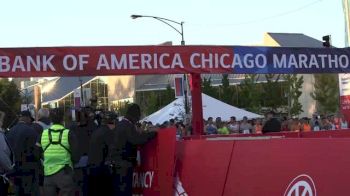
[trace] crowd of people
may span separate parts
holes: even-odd
[[[22,196],[27,195],[42,196],[60,195],[64,196],[73,195],[132,195],[132,178],[133,168],[136,164],[137,146],[147,142],[156,136],[155,129],[144,131],[140,131],[141,126],[136,126],[142,114],[138,105],[132,104],[128,109],[124,118],[120,120],[114,112],[101,112],[97,115],[93,111],[83,110],[77,113],[77,120],[69,123],[64,123],[64,119],[68,116],[60,109],[39,109],[36,120],[29,111],[22,111],[18,118],[18,122],[7,131],[1,128],[5,114],[0,112],[0,195],[7,195],[9,188],[16,195]]]
[[[205,134],[209,135],[216,134],[259,134],[271,132],[306,132],[326,130],[331,130],[348,129],[348,123],[344,119],[342,115],[320,115],[314,114],[311,119],[305,117],[303,118],[291,118],[283,117],[279,119],[275,115],[275,113],[271,111],[272,112],[267,113],[265,119],[248,119],[247,117],[243,117],[242,121],[237,121],[236,117],[232,116],[228,122],[222,121],[220,117],[218,117],[214,120],[211,116],[205,122]]]
[[[177,139],[191,135],[191,126],[175,119],[171,119],[158,126],[146,121],[139,123],[141,113],[138,105],[131,104],[124,118],[120,120],[114,112],[102,112],[96,113],[89,110],[82,110],[76,114],[77,120],[64,123],[66,116],[60,109],[40,109],[35,119],[29,111],[21,111],[17,123],[6,132],[2,127],[5,113],[0,112],[0,195],[6,195],[11,182],[13,191],[16,195],[43,195],[47,196],[56,195],[74,195],[77,191],[83,195],[131,195],[132,189],[132,175],[133,169],[136,164],[137,146],[154,138],[159,128],[170,127],[177,127]],[[264,119],[249,119],[245,117],[239,122],[233,115],[227,123],[218,116],[215,120],[210,116],[205,122],[204,133],[208,135],[217,134],[261,134],[271,132],[306,132],[326,130],[348,129],[348,124],[341,115],[313,115],[312,119],[304,118],[277,118],[274,112],[268,112]]]

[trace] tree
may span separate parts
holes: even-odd
[[[171,88],[170,84],[168,84],[165,91],[162,92],[162,99],[160,105],[162,107],[170,103],[175,100],[175,93],[173,89]]]
[[[277,108],[279,108],[283,105],[284,99],[281,98],[282,94],[281,84],[280,83],[280,79],[281,75],[279,74],[265,74],[266,82],[267,83],[263,84],[263,90],[264,106],[265,106],[272,110],[277,110]]]
[[[311,97],[315,100],[317,101],[317,108],[318,112],[323,113],[332,113],[336,112],[339,108],[339,97],[338,79],[336,74],[314,74],[315,79],[314,88],[315,89],[313,93],[311,93]]]
[[[248,109],[249,111],[256,112],[260,112],[261,106],[260,99],[261,93],[256,84],[259,78],[259,74],[246,74],[245,77],[240,86],[241,91],[239,97],[240,97],[239,104],[240,107]]]
[[[282,77],[285,79],[285,88],[286,92],[285,93],[288,98],[288,107],[287,105],[288,115],[291,116],[296,116],[303,112],[302,108],[302,104],[299,101],[299,97],[300,97],[302,93],[301,89],[304,81],[303,78],[303,76],[299,77],[298,76],[297,74],[287,74]]]
[[[6,79],[0,79],[0,110],[4,112],[5,112],[6,116],[5,116],[3,128],[8,128],[16,119],[16,114],[20,111],[21,99],[20,92],[18,88],[14,82]]]
[[[215,98],[218,98],[217,94],[218,94],[216,89],[211,85],[211,79],[209,76],[209,79],[203,78],[202,85],[202,91],[203,93]]]
[[[233,88],[229,83],[228,74],[223,74],[222,77],[222,85],[220,85],[219,92],[220,92],[219,95],[220,95],[219,98],[220,100],[228,104],[231,104],[232,106],[234,97],[233,94]]]
[[[174,89],[171,88],[170,84],[168,84],[166,90],[151,91],[141,92],[137,92],[135,98],[136,96],[136,101],[140,106],[142,113],[146,116],[160,109],[166,105],[172,102],[175,98],[175,94]]]

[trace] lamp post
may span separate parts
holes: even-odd
[[[143,15],[131,15],[132,20],[133,19],[142,18],[152,18],[157,20],[169,26],[181,35],[181,45],[183,45],[184,47],[185,43],[184,37],[183,26],[184,22],[179,22],[169,19],[155,16]],[[185,110],[186,116],[189,112],[188,109],[188,105],[187,88],[187,78],[185,73],[184,76],[184,88],[185,106]],[[181,26],[181,30],[180,30],[176,28],[168,22],[170,22]]]
[[[183,26],[184,22],[179,22],[165,18],[155,16],[141,15],[131,15],[131,17],[132,19],[143,18],[141,17],[146,18],[144,17],[148,18],[152,18],[162,22],[163,23],[169,26],[181,35],[182,40],[181,41],[181,45],[185,45],[183,29]],[[181,26],[181,30],[179,30],[169,23],[170,22],[177,24]]]

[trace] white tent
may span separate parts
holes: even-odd
[[[221,117],[222,120],[227,121],[229,120],[231,116],[235,116],[237,120],[242,120],[245,115],[248,119],[261,118],[262,116],[242,109],[232,106],[214,98],[202,93],[203,117],[204,119],[208,119],[210,117],[216,118],[217,117]],[[170,119],[175,118],[182,119],[185,113],[184,110],[184,98],[178,98],[169,104],[158,111],[144,118],[143,121],[150,121],[154,124],[161,124],[166,121]]]

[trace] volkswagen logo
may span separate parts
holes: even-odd
[[[317,196],[316,189],[314,182],[311,177],[305,174],[302,174],[293,179],[291,183],[288,186],[284,194],[284,196]]]

